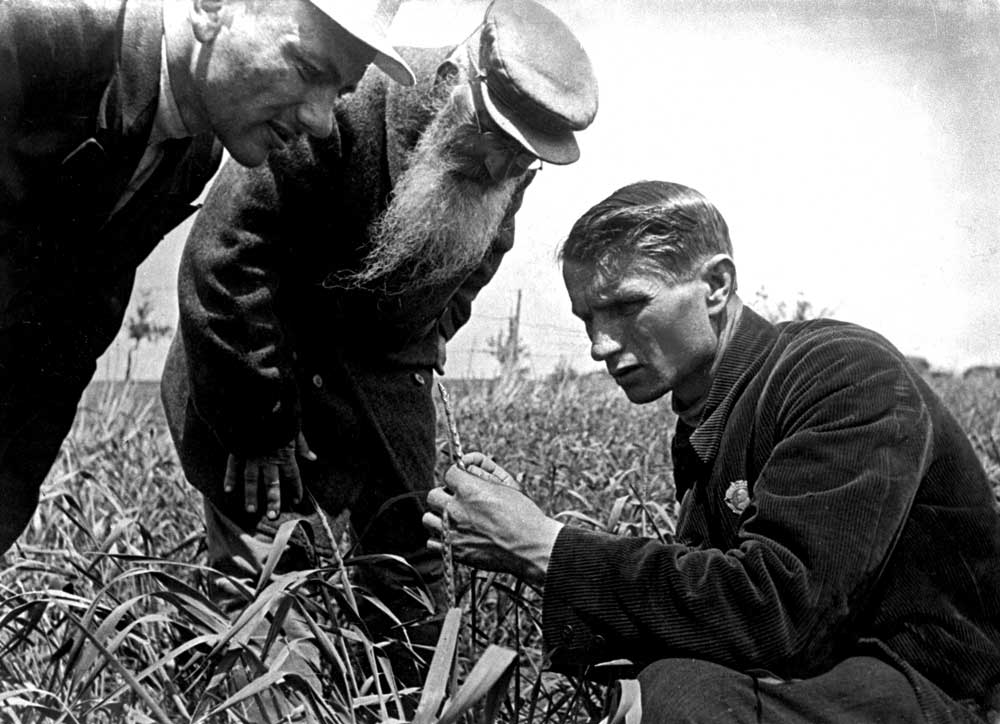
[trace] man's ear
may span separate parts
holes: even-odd
[[[437,69],[435,77],[435,84],[442,82],[447,82],[459,73],[459,67],[450,57],[441,62]]]
[[[189,0],[192,4],[190,16],[190,20],[196,39],[203,44],[209,44],[214,41],[223,23],[223,8],[226,0]]]
[[[726,308],[727,303],[736,291],[736,268],[733,259],[727,254],[720,254],[715,255],[705,262],[702,268],[702,280],[707,284],[706,297],[707,308],[710,315],[716,315]]]

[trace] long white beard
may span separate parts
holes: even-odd
[[[475,126],[449,101],[425,130],[411,156],[410,164],[397,181],[389,207],[369,228],[370,246],[361,270],[349,276],[349,284],[364,286],[383,285],[388,291],[401,293],[443,282],[468,273],[481,261],[500,228],[519,180],[515,178],[497,182],[469,178],[455,172],[462,164],[453,156],[454,140],[474,131]]]

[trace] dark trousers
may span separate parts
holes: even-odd
[[[71,428],[75,415],[78,401],[86,384],[66,385],[57,390],[34,387],[24,379],[17,383],[5,385],[0,405],[0,505],[0,553],[7,552],[28,524],[38,504],[40,488],[58,454],[62,442]]]
[[[38,269],[15,265],[9,256],[0,254],[0,431],[0,554],[7,551],[27,526],[37,506],[40,489],[73,422],[79,401],[94,372],[96,360],[114,339],[121,327],[135,275],[128,273],[113,281],[89,280],[83,283],[62,277],[42,278]]]
[[[861,656],[847,659],[822,675],[807,679],[784,681],[772,677],[748,675],[710,662],[692,659],[665,659],[648,666],[638,676],[642,724],[676,724],[725,722],[729,724],[903,724],[928,721],[911,682],[900,670],[876,658]],[[955,703],[949,710],[935,713],[933,721],[980,722],[972,713]],[[615,722],[634,721],[623,713]]]

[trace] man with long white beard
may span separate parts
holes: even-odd
[[[398,89],[372,73],[337,108],[332,138],[299,144],[255,170],[225,166],[188,238],[179,274],[180,330],[169,355],[163,379],[164,405],[187,479],[205,495],[209,563],[232,579],[254,579],[262,569],[277,527],[290,518],[311,518],[313,536],[294,536],[280,571],[313,565],[335,546],[316,517],[313,501],[331,518],[349,509],[359,551],[396,554],[409,564],[369,565],[360,578],[402,620],[429,613],[403,589],[424,585],[436,596],[443,571],[439,555],[428,553],[420,520],[435,465],[435,411],[432,396],[433,370],[443,368],[445,343],[469,318],[473,300],[513,244],[515,215],[538,162],[567,165],[580,156],[574,133],[589,126],[597,111],[597,86],[589,60],[573,33],[557,16],[531,0],[498,0],[490,6],[478,31],[454,50],[402,49],[419,80],[413,88]],[[247,600],[230,585],[218,595],[235,608]]]

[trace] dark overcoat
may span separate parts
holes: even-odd
[[[902,669],[912,683],[929,722],[962,721],[970,717],[956,702],[985,705],[992,691],[1000,695],[1000,515],[984,470],[960,425],[898,351],[877,334],[853,325],[827,320],[772,325],[746,309],[714,379],[697,429],[679,422],[672,449],[677,496],[684,496],[675,540],[667,544],[567,528],[558,537],[548,570],[543,620],[546,642],[563,665],[626,657],[641,663],[678,656],[705,659],[740,671],[765,670],[787,679],[815,676],[849,656],[875,655]]]
[[[220,164],[222,148],[211,135],[166,142],[163,159],[150,179],[118,212],[111,214],[146,149],[157,107],[163,28],[159,3],[77,0],[62,2],[0,2],[0,491],[11,510],[23,499],[33,498],[71,423],[77,400],[93,373],[96,359],[119,332],[137,266],[169,230],[193,212],[192,203]],[[6,519],[0,533],[0,549],[5,549],[20,530]]]
[[[357,269],[368,248],[368,226],[386,209],[394,182],[432,114],[431,96],[446,50],[403,49],[419,80],[413,89],[389,84],[381,73],[368,72],[357,89],[337,106],[335,130],[328,140],[305,139],[288,153],[273,156],[265,166],[249,170],[227,163],[210,192],[183,251],[179,278],[180,332],[168,356],[163,383],[164,403],[188,480],[244,527],[273,530],[273,524],[242,513],[242,497],[222,494],[227,452],[257,456],[289,442],[301,429],[319,460],[299,462],[308,488],[328,512],[350,507],[356,528],[364,532],[386,500],[432,486],[435,457],[435,413],[431,390],[439,336],[448,339],[470,317],[472,300],[493,275],[514,240],[514,217],[530,175],[522,182],[496,238],[479,265],[437,285],[404,294],[334,288],[329,284],[335,273]],[[371,531],[382,550],[422,549],[427,538],[413,499],[381,512]]]

